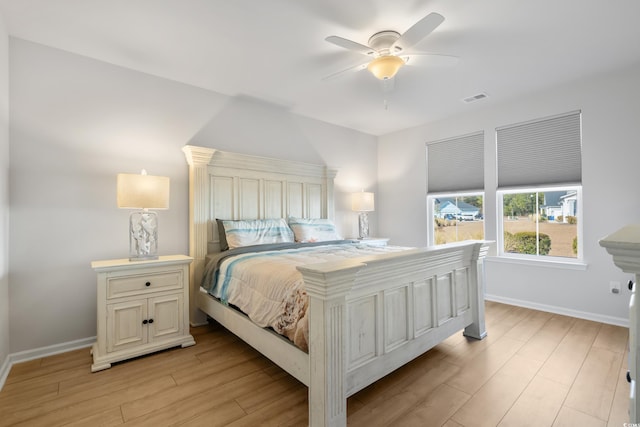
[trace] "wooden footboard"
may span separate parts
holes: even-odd
[[[309,418],[311,426],[346,426],[346,398],[428,350],[463,327],[465,335],[479,339],[485,337],[482,260],[489,250],[485,242],[467,242],[432,249],[422,249],[379,256],[363,262],[354,260],[300,267],[310,299],[309,314]]]

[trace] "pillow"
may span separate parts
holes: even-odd
[[[289,217],[288,220],[289,227],[293,230],[296,242],[316,242],[338,240],[342,239],[336,230],[334,223],[328,219],[306,219]]]
[[[290,242],[294,242],[294,235],[284,219],[260,219],[256,220],[222,220],[226,240],[229,249],[253,245],[273,243]]]
[[[229,249],[228,243],[227,242],[226,235],[223,223],[223,220],[219,219],[216,219],[218,229],[219,239],[220,250],[225,251]]]

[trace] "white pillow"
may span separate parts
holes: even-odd
[[[342,238],[337,232],[334,223],[328,219],[306,219],[289,217],[288,220],[289,227],[293,230],[296,242],[316,242],[337,240],[341,240]]]
[[[252,245],[287,242],[294,242],[294,234],[287,224],[286,219],[279,219],[240,220],[221,220],[223,225],[229,249]]]

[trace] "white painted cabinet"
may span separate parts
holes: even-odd
[[[640,328],[638,324],[638,304],[636,292],[636,286],[632,281],[629,286],[632,292],[629,307],[629,350],[628,365],[627,380],[630,384],[630,403],[629,410],[630,420],[637,424],[640,420],[640,411],[639,402],[637,399],[638,369],[640,366],[640,349],[638,348],[639,340],[639,334]],[[636,274],[636,284],[640,275]]]
[[[176,346],[186,347],[196,343],[189,333],[188,282],[188,267],[193,258],[181,255],[161,257],[157,260],[138,261],[120,260],[94,261],[91,266],[97,272],[97,339],[92,349],[93,359],[92,372],[109,368],[113,362],[119,361]]]
[[[640,224],[626,226],[606,237],[599,242],[613,258],[614,264],[624,271],[635,275],[635,284],[630,283],[631,295],[629,305],[629,348],[627,380],[630,386],[629,416],[631,425],[637,425],[640,421],[640,401],[638,397],[638,386],[640,362],[640,318],[638,314],[637,287],[640,280]]]

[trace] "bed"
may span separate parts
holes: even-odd
[[[255,324],[243,313],[212,296],[201,285],[208,256],[222,251],[216,219],[319,218],[334,220],[334,178],[337,172],[325,166],[251,156],[195,146],[185,146],[183,150],[189,165],[190,254],[194,259],[190,272],[190,320],[193,325],[203,324],[211,317],[259,351],[309,388],[309,425],[314,426],[346,426],[346,398],[425,352],[461,329],[466,336],[477,339],[485,338],[483,287],[483,260],[490,248],[485,241],[471,241],[429,248],[422,248],[297,266],[308,298],[308,352],[296,346],[288,339]]]

